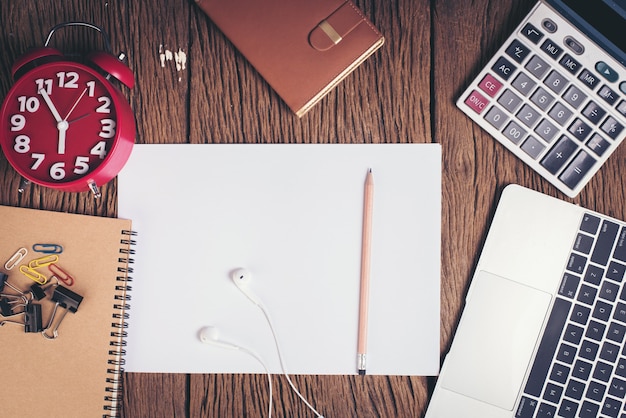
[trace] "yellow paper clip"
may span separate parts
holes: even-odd
[[[30,269],[35,269],[41,267],[45,267],[57,262],[58,262],[59,259],[57,255],[46,255],[48,256],[41,257],[37,259],[30,261],[29,266]]]
[[[10,258],[5,264],[5,268],[6,270],[10,270],[18,265],[25,256],[26,256],[28,252],[26,248],[21,248]]]
[[[74,283],[74,278],[68,274],[68,273],[61,269],[58,265],[54,264],[50,264],[49,266],[48,264],[48,268],[53,274],[52,278],[53,277],[71,287]]]
[[[58,254],[63,252],[63,248],[61,245],[55,244],[48,244],[38,243],[31,246],[34,251],[43,253],[48,254]]]
[[[45,284],[48,280],[46,276],[43,275],[37,271],[25,265],[21,265],[23,266],[20,266],[20,272],[30,279],[34,281],[39,284]]]

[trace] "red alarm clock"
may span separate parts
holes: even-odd
[[[62,191],[77,192],[91,190],[96,197],[100,196],[99,187],[114,178],[127,162],[134,144],[136,131],[134,115],[125,97],[113,83],[111,76],[132,89],[134,78],[131,70],[122,62],[123,54],[118,58],[110,54],[110,45],[107,34],[100,28],[89,23],[79,22],[67,22],[52,28],[43,47],[27,53],[15,62],[12,69],[15,83],[5,98],[0,113],[0,144],[8,161],[25,180]],[[47,46],[55,30],[69,26],[83,26],[97,30],[104,38],[107,52],[94,52],[86,56],[85,63],[65,56],[58,50]]]

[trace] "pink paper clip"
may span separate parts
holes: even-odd
[[[51,277],[56,277],[58,280],[63,282],[64,283],[68,286],[72,286],[74,283],[74,278],[55,264],[50,264],[49,266],[48,264],[48,269],[52,272],[53,276]]]

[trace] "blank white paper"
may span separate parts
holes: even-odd
[[[253,275],[250,289],[263,303],[273,321],[288,374],[355,374],[357,370],[357,340],[364,180],[370,167],[375,178],[368,336],[367,373],[379,375],[437,375],[439,368],[441,205],[441,149],[439,144],[154,144],[136,145],[128,162],[118,177],[119,217],[133,220],[133,229],[138,231],[133,278],[126,370],[131,372],[198,373],[264,373],[261,364],[243,352],[202,344],[197,334],[206,324],[219,328],[222,340],[252,350],[263,359],[272,373],[281,373],[276,347],[264,315],[231,281],[230,272],[243,266]]]

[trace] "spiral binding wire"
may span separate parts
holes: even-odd
[[[119,249],[120,255],[118,259],[119,264],[117,272],[114,301],[111,328],[111,337],[107,373],[113,375],[106,378],[107,385],[104,400],[105,401],[103,418],[115,418],[120,416],[122,404],[121,400],[123,389],[122,375],[124,371],[126,349],[125,351],[127,333],[130,304],[131,296],[127,293],[133,290],[129,284],[133,280],[129,275],[133,273],[133,268],[128,266],[134,263],[134,259],[130,257],[136,253],[130,246],[136,245],[136,241],[130,238],[137,235],[136,231],[122,230],[121,233],[123,237],[119,242],[123,247]]]

